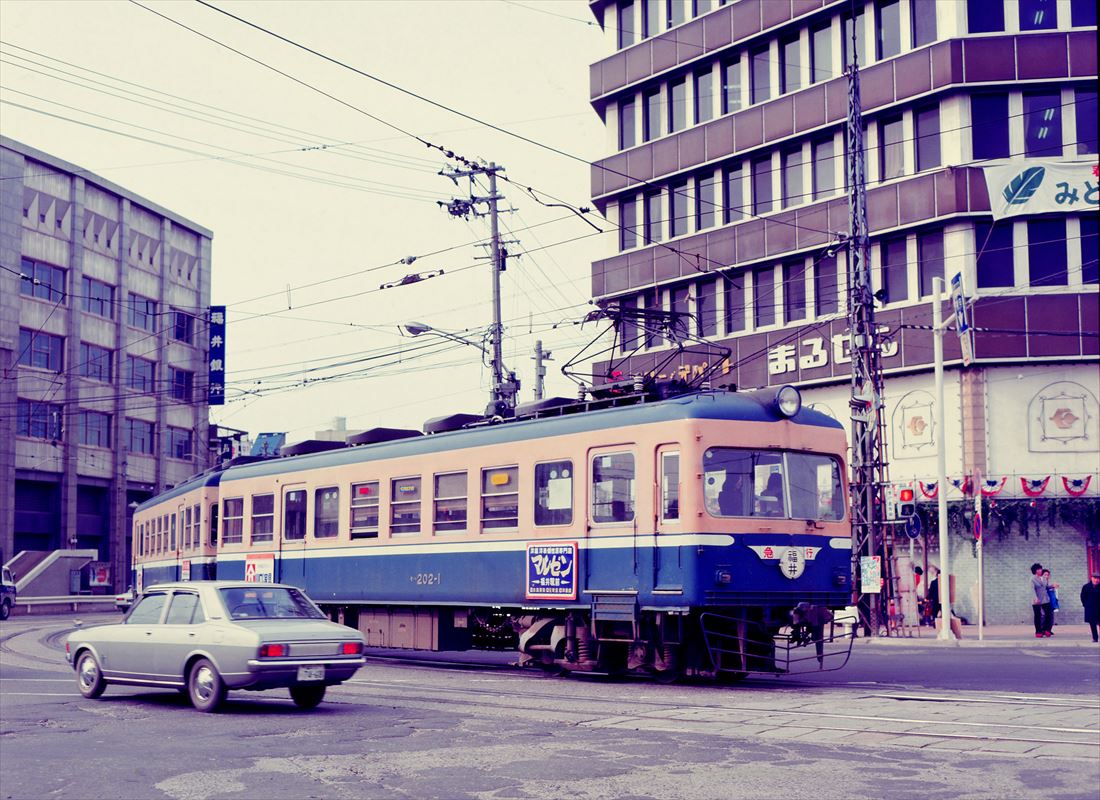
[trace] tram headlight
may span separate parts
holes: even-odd
[[[776,395],[776,405],[779,411],[783,416],[792,417],[798,413],[801,407],[801,396],[798,390],[794,387],[790,385],[785,385],[779,389]]]

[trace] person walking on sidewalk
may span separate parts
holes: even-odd
[[[1059,610],[1060,606],[1058,595],[1058,591],[1060,584],[1054,582],[1051,576],[1051,572],[1049,568],[1044,568],[1042,572],[1043,579],[1047,584],[1047,589],[1051,610],[1049,624],[1051,627],[1047,629],[1052,633],[1052,627],[1056,624],[1055,619],[1055,613]]]
[[[1047,589],[1047,584],[1042,575],[1043,569],[1041,564],[1035,562],[1031,567],[1032,578],[1030,584],[1036,638],[1050,637],[1048,622],[1052,616],[1049,595]]]
[[[1082,588],[1080,596],[1081,602],[1084,608],[1084,621],[1089,624],[1094,644],[1100,641],[1098,634],[1098,625],[1100,625],[1100,571],[1092,573],[1090,582],[1086,583]]]

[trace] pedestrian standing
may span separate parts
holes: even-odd
[[[942,608],[940,600],[939,583],[940,575],[937,573],[936,577],[932,579],[928,586],[927,595],[931,610],[930,614],[931,620],[931,625],[935,627],[935,619],[939,617]]]
[[[1082,588],[1080,596],[1081,602],[1084,608],[1084,620],[1089,624],[1094,644],[1100,641],[1098,634],[1098,625],[1100,625],[1100,571],[1092,573],[1090,582],[1086,583]]]
[[[1051,616],[1049,595],[1047,591],[1047,585],[1042,575],[1043,568],[1041,564],[1035,562],[1031,567],[1032,576],[1030,583],[1035,631],[1036,638],[1043,638],[1049,636],[1047,625],[1047,620]]]
[[[1049,598],[1051,609],[1049,624],[1050,635],[1053,635],[1052,628],[1055,623],[1055,613],[1059,610],[1060,606],[1057,590],[1060,588],[1060,584],[1054,582],[1052,578],[1050,569],[1044,567],[1042,575],[1047,585],[1048,598]]]

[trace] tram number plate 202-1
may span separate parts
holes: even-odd
[[[297,672],[297,680],[301,682],[316,681],[320,681],[324,680],[324,666],[319,665],[317,666],[299,666]]]
[[[410,581],[419,586],[432,586],[441,584],[441,573],[417,573],[409,577]]]

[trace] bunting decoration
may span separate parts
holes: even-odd
[[[927,499],[935,499],[938,495],[938,482],[930,482],[926,483],[922,481],[918,481],[919,488],[923,496]]]
[[[1075,497],[1079,497],[1087,491],[1091,481],[1091,474],[1081,479],[1071,479],[1065,476],[1062,477],[1062,482],[1066,492]]]
[[[996,495],[1002,491],[1007,481],[1007,475],[998,481],[995,479],[984,479],[981,488],[981,495],[984,497],[991,497]]]
[[[1041,479],[1029,479],[1025,477],[1020,477],[1021,486],[1022,490],[1027,497],[1037,497],[1043,494],[1046,490],[1051,478],[1049,475]]]
[[[961,491],[965,495],[970,495],[973,491],[972,476],[967,475],[962,478],[956,479],[950,479],[953,486]]]

